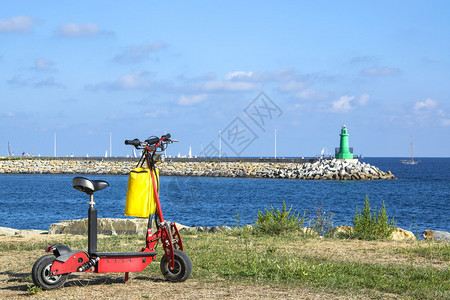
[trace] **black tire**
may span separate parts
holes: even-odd
[[[174,251],[175,265],[174,270],[170,270],[169,267],[168,261],[165,254],[163,256],[160,263],[160,268],[163,275],[168,281],[175,282],[180,282],[184,281],[188,279],[192,271],[192,263],[188,255],[184,252],[175,248]]]
[[[32,277],[34,284],[44,290],[58,289],[64,284],[69,274],[63,274],[54,276],[50,274],[50,269],[52,265],[56,258],[54,255],[45,255],[38,259],[34,264],[32,270]]]

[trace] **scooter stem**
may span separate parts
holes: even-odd
[[[90,206],[91,207],[93,208],[95,204],[94,200],[94,196],[92,193],[90,196],[90,201],[88,203]]]
[[[95,204],[93,197],[93,193],[92,195],[91,193],[90,198],[88,214],[88,253],[91,254],[97,252],[97,211],[94,206]]]

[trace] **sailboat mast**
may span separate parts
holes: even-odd
[[[413,148],[412,135],[411,138],[411,161],[413,161]]]

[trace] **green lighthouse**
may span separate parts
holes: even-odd
[[[336,158],[339,159],[353,159],[353,154],[350,152],[348,138],[348,134],[347,129],[345,125],[342,126],[340,137],[340,146],[339,151],[336,155]]]

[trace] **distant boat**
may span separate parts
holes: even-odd
[[[11,156],[9,157],[13,156],[13,154],[11,150],[11,146],[9,140],[8,143],[8,156]]]
[[[403,164],[410,165],[415,165],[421,162],[419,161],[414,161],[413,156],[413,148],[412,135],[411,138],[411,159],[409,160],[401,160],[402,165]]]

